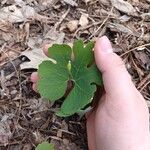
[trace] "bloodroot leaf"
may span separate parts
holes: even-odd
[[[74,42],[73,49],[67,45],[63,44],[55,44],[51,47],[49,49],[49,56],[57,62],[55,63],[54,63],[50,61],[45,61],[40,64],[38,72],[39,76],[38,89],[40,93],[44,98],[48,98],[50,101],[54,101],[59,99],[60,98],[65,94],[67,87],[67,85],[68,81],[72,81],[74,84],[74,86],[64,101],[57,115],[66,117],[71,115],[79,111],[92,101],[94,94],[96,90],[96,85],[100,85],[102,84],[102,80],[99,72],[95,64],[93,51],[94,43],[90,41],[85,47],[82,40],[77,40],[79,41]],[[71,56],[73,52],[74,58],[72,61]]]
[[[36,147],[36,150],[54,150],[54,145],[50,143],[46,142],[44,142],[40,144]]]

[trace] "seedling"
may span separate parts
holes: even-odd
[[[48,50],[48,56],[54,60],[56,61],[43,61],[39,66],[39,71],[38,69],[39,77],[38,86],[38,90],[42,97],[49,99],[51,101],[55,101],[61,98],[65,95],[65,99],[62,104],[59,113],[58,111],[56,115],[64,117],[72,115],[80,111],[88,104],[93,100],[94,94],[96,91],[98,85],[99,87],[102,83],[102,81],[99,70],[97,68],[94,59],[94,54],[93,50],[94,44],[93,42],[89,42],[88,44],[84,46],[84,44],[82,40],[78,40],[76,41],[75,41],[72,48],[68,45],[64,44],[53,44]],[[68,84],[69,82],[73,83],[71,89],[67,95],[65,94],[67,90]]]

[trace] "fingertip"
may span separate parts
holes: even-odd
[[[51,43],[47,43],[49,44],[44,44],[43,49],[44,54],[47,56],[49,55],[48,50],[53,44]]]
[[[48,49],[50,46],[50,44],[45,44],[43,47],[43,51],[46,56],[48,56]]]
[[[108,59],[107,61],[108,57],[107,56],[111,53],[113,53],[113,50],[110,42],[108,38],[106,37],[108,36],[104,36],[98,39],[97,40],[95,44],[94,52],[95,56],[95,60],[98,68],[99,68],[102,72],[104,68],[105,70],[105,66],[110,65],[107,63]]]
[[[104,54],[108,54],[113,52],[113,47],[112,49],[111,43],[107,36],[104,36],[98,39],[97,40],[95,46],[95,52],[99,54],[99,55]]]
[[[124,95],[124,93],[128,93],[123,91],[129,91],[130,87],[133,87],[133,83],[131,82],[131,78],[125,67],[124,63],[120,57],[117,54],[113,53],[113,50],[111,44],[109,40],[106,36],[104,36],[102,37],[96,41],[95,48],[95,59],[97,66],[102,73],[104,86],[105,88],[106,93],[108,93],[112,95],[118,95],[120,96],[121,94]]]
[[[36,83],[38,80],[38,73],[36,72],[34,72],[32,73],[30,78],[33,83]]]
[[[32,88],[35,92],[38,92],[37,88],[37,84],[35,83],[33,83]]]

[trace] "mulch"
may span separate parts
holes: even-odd
[[[86,42],[89,40],[95,40],[103,35],[107,35],[111,41],[115,52],[123,59],[135,85],[144,97],[150,109],[150,0],[129,0],[122,2],[122,0],[114,0],[118,3],[112,3],[112,0],[50,0],[23,0],[18,1],[12,0],[2,0],[0,3],[0,150],[33,150],[37,145],[43,141],[48,141],[55,144],[55,148],[59,150],[87,150],[86,120],[85,117],[80,118],[80,116],[76,115],[66,118],[57,117],[54,112],[59,105],[58,103],[55,104],[41,98],[40,95],[32,90],[32,84],[30,80],[30,76],[32,72],[36,71],[36,68],[21,69],[20,64],[31,61],[27,57],[22,55],[23,51],[29,50],[31,51],[36,48],[40,48],[46,43],[53,43],[58,42],[71,43],[76,39],[82,39]],[[19,14],[19,19],[15,16]]]

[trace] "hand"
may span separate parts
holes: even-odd
[[[102,73],[104,83],[105,93],[102,97],[96,109],[89,114],[87,118],[87,130],[89,150],[150,150],[150,143],[149,122],[149,116],[148,109],[146,103],[144,99],[141,95],[136,89],[131,80],[131,78],[126,69],[120,57],[116,55],[113,51],[110,43],[108,39],[104,36],[98,40],[95,45],[95,57],[97,66]],[[36,90],[36,85],[38,78],[37,72],[31,75],[31,79],[33,83],[33,89]],[[47,54],[48,45],[46,45],[44,49],[45,54]]]
[[[110,43],[107,37],[104,36],[98,40],[95,45],[95,57],[97,66],[102,73],[105,91],[105,93],[102,97],[96,110],[95,110],[88,115],[87,122],[87,128],[88,138],[89,150],[150,150],[150,143],[149,120],[149,115],[147,106],[145,101],[141,94],[137,90],[131,80],[131,78],[127,71],[123,62],[113,51]]]

